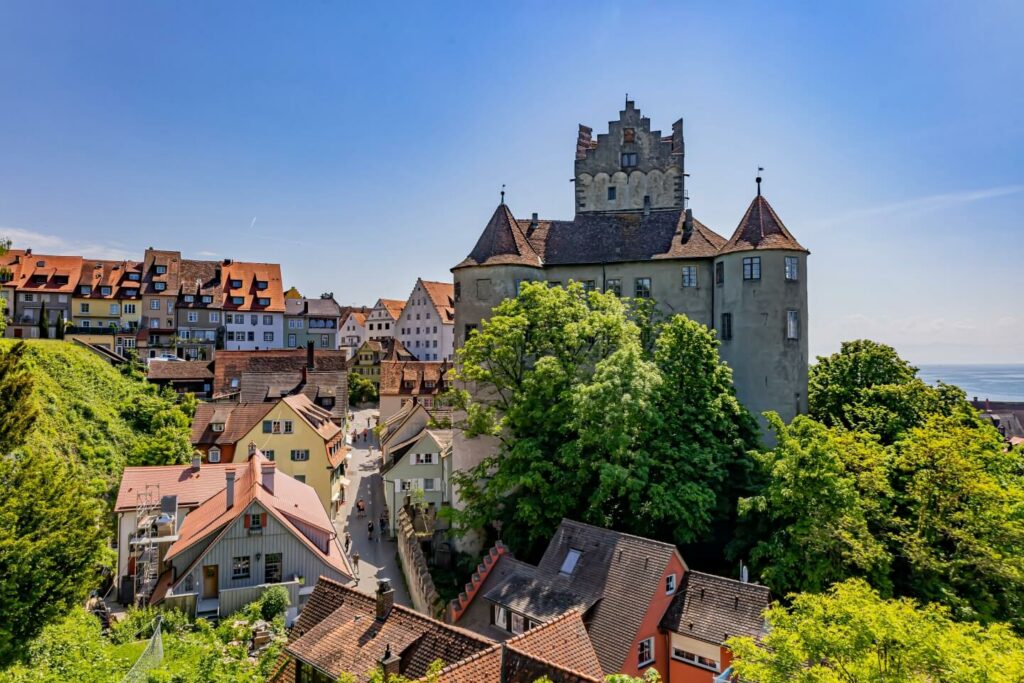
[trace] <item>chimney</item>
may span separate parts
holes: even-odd
[[[684,234],[688,236],[693,233],[693,224],[692,209],[687,208],[685,211],[684,228]]]
[[[197,472],[200,470],[201,466],[202,457],[200,453],[197,452],[193,454],[191,467],[193,471]]]
[[[33,249],[29,248],[25,250],[25,256],[27,257],[32,255],[32,250]]]
[[[384,680],[392,680],[393,677],[399,676],[400,670],[401,658],[396,655],[392,652],[390,643],[388,643],[384,653],[380,661],[380,665],[384,676]]]
[[[274,493],[274,483],[276,468],[275,462],[263,462],[261,465],[261,483],[264,489],[273,495]]]
[[[253,442],[248,443],[248,455],[250,459],[254,456],[257,450],[256,444]]]
[[[226,483],[226,508],[229,509],[233,507],[234,503],[235,473],[233,469],[228,469],[225,471]]]
[[[379,620],[385,620],[391,612],[394,602],[394,591],[390,584],[390,580],[386,578],[380,578],[378,581],[378,587],[376,593],[376,618]]]
[[[651,207],[651,200],[649,195],[645,195],[643,201],[643,214],[645,217],[650,215]]]
[[[311,340],[307,341],[306,368],[309,370],[315,370],[315,361],[314,342]]]

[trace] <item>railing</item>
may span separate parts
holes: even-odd
[[[136,326],[130,326],[108,325],[92,327],[87,327],[72,325],[65,328],[65,334],[82,334],[101,335],[136,334],[140,329]]]

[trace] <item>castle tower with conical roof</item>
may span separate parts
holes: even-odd
[[[738,399],[757,417],[767,410],[776,411],[788,423],[795,415],[807,412],[808,361],[807,250],[799,244],[761,193],[758,177],[758,192],[728,242],[722,246],[714,260],[714,323],[721,343],[720,356],[732,369]]]

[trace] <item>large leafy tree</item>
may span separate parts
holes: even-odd
[[[892,347],[868,340],[856,340],[843,343],[839,352],[827,357],[820,357],[810,371],[808,395],[810,415],[824,424],[867,431],[878,435],[884,443],[892,443],[908,429],[923,424],[933,413],[969,415],[971,411],[962,391],[950,385],[930,386],[917,377],[917,369],[900,357]]]
[[[769,413],[769,423],[778,436],[774,449],[754,455],[765,476],[765,484],[757,495],[740,501],[740,510],[755,527],[750,533],[756,540],[747,557],[760,576],[778,595],[803,591],[820,592],[834,582],[854,576],[869,576],[874,585],[889,588],[892,559],[884,542],[882,529],[892,496],[887,474],[888,454],[873,436],[832,429],[801,415],[787,427],[775,413]]]
[[[982,621],[1007,620],[1024,629],[1024,458],[1020,450],[1007,450],[996,430],[969,417],[935,415],[919,427],[910,428],[894,445],[882,446],[877,435],[826,426],[802,416],[787,427],[774,417],[771,422],[778,435],[777,447],[756,457],[765,481],[759,493],[740,502],[745,524],[733,550],[734,556],[748,557],[756,573],[779,595],[792,591],[819,591],[848,577],[862,577],[885,594],[901,595],[946,605],[957,618]]]
[[[24,442],[25,437],[38,417],[38,409],[32,397],[34,383],[26,362],[27,345],[23,342],[18,342],[6,350],[0,349],[0,458],[10,453]]]
[[[922,607],[910,599],[884,600],[864,582],[854,579],[838,584],[824,594],[801,594],[794,596],[790,607],[774,606],[765,613],[769,629],[760,644],[749,638],[732,638],[727,643],[733,653],[732,668],[741,680],[753,683],[830,683],[847,682],[910,683],[940,681],[951,683],[973,683],[977,681],[1008,683],[1024,680],[1024,642],[1002,623],[987,627],[953,621],[945,609],[931,605]]]
[[[756,427],[734,396],[729,369],[718,360],[716,340],[705,328],[679,315],[650,330],[649,313],[611,294],[587,292],[575,282],[565,289],[538,283],[525,285],[517,298],[503,301],[459,352],[459,376],[471,389],[458,393],[457,402],[465,410],[467,434],[488,434],[500,442],[496,454],[468,472],[455,475],[465,509],[458,517],[465,528],[485,528],[496,522],[506,543],[527,556],[546,544],[563,516],[686,544],[707,537],[716,521],[728,516],[736,498],[728,500],[736,479],[745,477],[746,450],[755,443]]]

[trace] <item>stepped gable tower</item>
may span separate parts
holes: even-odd
[[[731,367],[738,398],[763,424],[762,412],[774,410],[788,423],[795,415],[807,412],[808,360],[807,250],[796,240],[760,191],[760,181],[758,177],[758,191],[728,242],[720,248],[714,264],[714,322],[721,343],[720,356]]]
[[[608,133],[599,134],[595,141],[592,136],[592,129],[581,124],[577,138],[575,169],[575,213],[638,211],[685,208],[683,120],[679,119],[673,125],[671,135],[663,137],[660,131],[651,131],[650,119],[643,117],[633,101],[627,99],[618,120],[609,122]]]

